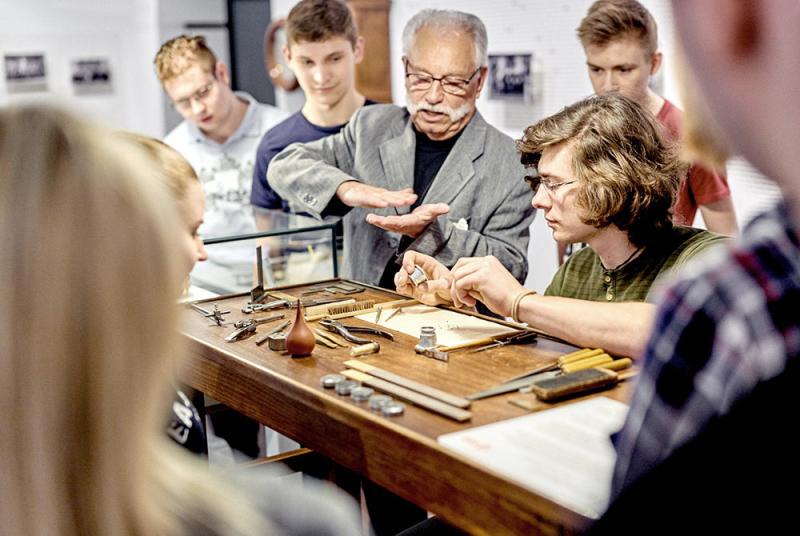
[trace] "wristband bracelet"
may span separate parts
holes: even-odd
[[[523,298],[529,295],[537,294],[536,291],[528,289],[524,289],[514,299],[511,312],[511,316],[514,322],[520,323],[518,316],[519,312],[519,306]]]

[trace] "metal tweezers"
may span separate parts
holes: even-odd
[[[350,332],[367,333],[383,337],[393,341],[394,337],[391,333],[377,328],[344,325],[337,321],[332,319],[324,319],[319,321],[319,325],[332,332],[337,333],[349,341],[358,344],[366,344],[373,341],[355,336]]]

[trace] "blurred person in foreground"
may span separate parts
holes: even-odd
[[[258,473],[213,475],[207,465],[163,437],[163,411],[171,394],[169,379],[180,366],[177,295],[198,254],[197,245],[187,229],[154,164],[139,148],[61,111],[43,107],[19,107],[0,110],[0,237],[4,250],[0,258],[0,413],[5,428],[0,438],[0,525],[11,536],[52,533],[81,535],[134,534],[357,534],[361,526],[353,505],[331,490],[290,488]],[[46,319],[36,334],[24,328],[24,322]]]
[[[699,91],[696,101],[710,112],[692,122],[703,126],[704,133],[692,135],[718,158],[738,153],[780,186],[785,200],[750,222],[730,249],[717,251],[671,286],[659,305],[654,334],[647,347],[646,358],[625,425],[616,438],[617,456],[612,492],[614,502],[594,529],[596,534],[647,532],[746,533],[783,533],[796,526],[794,487],[800,474],[792,428],[795,421],[800,367],[800,214],[800,155],[795,146],[800,133],[798,53],[800,36],[796,29],[800,5],[795,1],[735,2],[720,0],[692,2],[672,1],[679,36]],[[706,135],[716,130],[718,138]]]

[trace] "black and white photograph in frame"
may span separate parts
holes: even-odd
[[[44,54],[6,54],[4,57],[4,63],[6,86],[9,94],[19,93],[42,92],[47,91],[47,79]]]
[[[490,81],[489,88],[489,99],[522,102],[529,102],[532,97],[532,82],[531,75],[532,54],[489,54]]]
[[[78,59],[71,62],[72,83],[75,94],[80,95],[110,93],[112,92],[112,81],[109,59],[94,58],[89,59]]]

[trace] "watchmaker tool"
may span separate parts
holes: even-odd
[[[328,288],[334,288],[338,290],[338,293],[345,294],[351,294],[360,293],[365,291],[365,287],[358,285],[354,285],[340,282]]]
[[[419,344],[415,346],[415,352],[424,356],[445,362],[449,362],[449,356],[452,352],[481,345],[496,345],[502,341],[504,345],[508,339],[529,340],[536,337],[536,333],[525,330],[512,332],[496,336],[477,339],[449,346],[438,346],[440,347],[428,346],[435,343],[435,331],[432,337],[433,343],[430,342],[431,335],[426,333],[426,329],[434,329],[423,326]]]
[[[569,363],[605,353],[605,351],[599,348],[594,349],[584,348],[561,356],[556,359],[535,368],[518,376],[509,379],[504,382],[507,383],[517,380],[530,377],[538,374],[544,372],[557,370],[563,364]]]
[[[267,342],[268,338],[273,335],[281,332],[291,324],[291,321],[288,320],[266,332],[255,340],[256,345],[261,345],[265,342]]]
[[[281,313],[258,318],[252,318],[240,320],[234,323],[234,327],[238,329],[244,327],[251,325],[257,325],[266,323],[285,318],[285,314]]]
[[[425,272],[419,265],[415,265],[414,270],[409,276],[411,283],[416,287],[428,280],[427,274]]]
[[[381,407],[381,412],[383,416],[389,417],[393,417],[398,416],[403,414],[405,410],[405,406],[403,403],[392,400]]]
[[[285,308],[289,306],[289,303],[285,300],[276,300],[270,301],[266,303],[255,303],[249,302],[240,310],[246,314],[250,314],[256,312],[261,312],[279,308]]]
[[[330,309],[333,307],[337,307],[356,303],[356,299],[351,298],[343,300],[339,300],[331,303],[312,306],[307,306],[305,311],[307,319],[314,316],[330,314]]]
[[[344,339],[333,333],[325,331],[319,328],[314,328],[313,330],[316,340],[322,344],[330,348],[342,348],[351,346]]]
[[[404,387],[356,370],[349,369],[340,373],[344,376],[353,380],[359,381],[363,384],[374,388],[417,405],[423,408],[460,422],[464,422],[470,420],[472,415],[470,411],[445,403],[439,400]]]
[[[587,369],[563,375],[534,382],[531,386],[531,390],[539,400],[547,402],[560,400],[569,397],[580,396],[593,391],[614,387],[620,382],[633,377],[639,373],[635,370],[628,370],[618,373],[602,368]],[[508,401],[526,409],[534,405],[531,400],[521,401],[524,399],[512,399]]]
[[[274,351],[285,352],[286,350],[286,339],[287,335],[284,333],[276,333],[270,335],[267,337],[269,349]]]
[[[390,396],[381,394],[373,394],[369,399],[369,408],[373,411],[380,412],[385,405],[393,401],[393,400]]]
[[[296,298],[291,297],[291,299],[285,299],[281,298],[265,303],[252,303],[248,302],[242,309],[243,313],[248,314],[256,312],[266,311],[279,308],[296,308]],[[322,298],[302,301],[301,299],[302,306],[318,306],[330,304],[336,304],[349,301],[348,299],[332,298]]]
[[[435,388],[418,382],[358,360],[349,360],[344,362],[344,365],[350,368],[390,382],[446,403],[456,407],[466,409],[470,407],[471,402],[465,398],[453,395]]]
[[[399,307],[394,309],[390,315],[385,319],[384,323],[388,323],[393,317],[403,312],[403,307]]]
[[[377,325],[378,324],[379,324],[383,309],[382,306],[378,305],[377,307],[376,305],[376,314],[375,319],[373,323]]]
[[[340,336],[332,332],[329,332],[320,328],[314,328],[315,332],[330,340],[336,344],[340,347],[351,347],[350,343]]]
[[[217,304],[213,304],[213,311],[209,311],[201,307],[196,303],[190,303],[191,307],[201,313],[205,317],[210,319],[212,323],[218,326],[222,326],[225,325],[223,315],[229,314],[231,310],[223,311],[219,309]]]
[[[440,351],[450,353],[455,351],[473,347],[497,343],[498,342],[510,338],[526,335],[532,332],[524,331],[513,331],[515,332],[510,332],[499,335],[468,341],[448,346],[443,346],[436,348]]]
[[[349,396],[354,388],[358,387],[359,383],[351,379],[349,381],[348,379],[337,382],[334,388],[336,393],[341,396]]]
[[[336,344],[325,337],[318,331],[314,330],[313,334],[316,341],[318,343],[329,348],[335,349],[340,347]]]
[[[341,381],[345,380],[344,376],[337,374],[326,374],[320,379],[320,383],[323,388],[327,389],[331,389],[335,388],[336,384]]]
[[[234,342],[242,339],[251,334],[256,332],[257,325],[277,320],[282,318],[286,315],[280,314],[256,319],[252,318],[238,321],[233,325],[237,329],[223,339],[227,342]]]
[[[548,378],[556,377],[570,373],[593,368],[602,368],[615,371],[625,369],[631,366],[632,362],[629,358],[615,360],[605,353],[597,354],[591,353],[591,355],[581,354],[567,361],[557,362],[555,368],[548,365],[546,370],[541,370],[525,377],[510,380],[489,389],[466,396],[471,400],[478,400],[526,388],[535,382]]]
[[[348,341],[358,344],[366,344],[373,341],[355,336],[350,332],[367,333],[383,337],[393,341],[394,337],[391,333],[377,328],[358,326],[350,326],[344,325],[337,321],[330,318],[320,320],[319,325],[332,332],[337,333],[343,337]]]
[[[398,307],[405,307],[419,304],[419,302],[413,299],[400,299],[386,302],[381,302],[379,306],[383,309],[386,309]],[[337,315],[331,315],[330,318],[337,319],[368,314],[376,312],[377,307],[373,307],[369,309],[344,313]]]
[[[500,347],[511,344],[526,344],[538,341],[538,335],[536,332],[526,331],[501,340],[496,340],[494,342],[473,350],[469,353],[476,353],[485,351],[493,348]]]
[[[326,317],[335,318],[343,318],[357,315],[365,312],[369,312],[373,310],[374,304],[374,300],[366,300],[362,301],[356,301],[352,303],[347,303],[340,305],[333,305],[329,306],[327,312],[323,314],[306,315],[306,321],[315,321]]]
[[[284,300],[290,303],[292,303],[298,298],[290,294],[279,291],[273,290],[269,292],[270,297],[277,300]]]
[[[365,287],[357,285],[353,285],[341,282],[338,283],[328,284],[311,288],[301,292],[301,295],[309,295],[324,292],[332,294],[353,294],[360,293],[365,291]]]
[[[420,328],[420,334],[418,346],[421,348],[431,348],[435,347],[437,343],[435,327],[431,326],[424,326]]]
[[[415,348],[415,352],[430,358],[445,362],[449,362],[449,353],[441,351],[436,348],[421,348],[418,344]]]
[[[376,353],[380,351],[380,344],[377,342],[371,342],[369,343],[353,347],[350,350],[350,356],[356,357]]]
[[[353,389],[350,394],[351,398],[356,402],[367,402],[374,393],[374,389],[364,386],[360,386]]]
[[[258,282],[257,286],[251,289],[251,295],[250,304],[257,304],[267,297],[266,291],[264,287],[264,280],[263,265],[262,250],[261,246],[256,246],[256,262]]]

